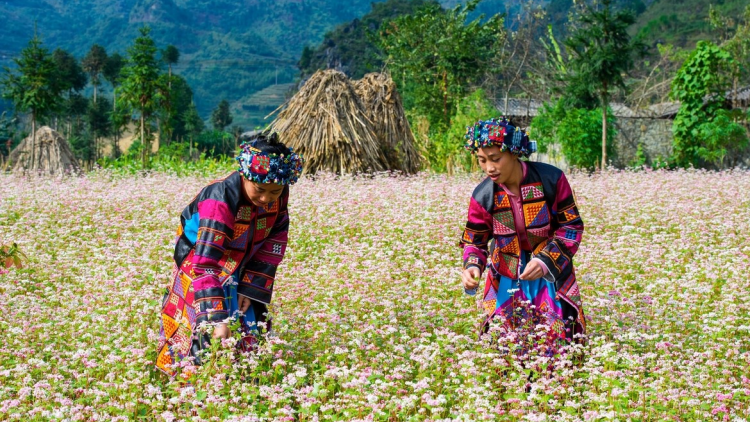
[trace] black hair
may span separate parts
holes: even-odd
[[[267,132],[256,132],[244,135],[239,139],[244,143],[249,143],[255,148],[260,150],[265,153],[270,154],[275,154],[287,156],[291,155],[292,151],[280,141],[277,132]]]

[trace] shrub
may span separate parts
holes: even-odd
[[[577,108],[566,108],[561,100],[552,105],[545,103],[540,114],[533,119],[529,132],[531,138],[537,141],[539,152],[547,153],[552,145],[559,145],[564,158],[570,166],[583,169],[594,169],[601,160],[602,152],[602,113],[600,108],[589,110]],[[611,110],[608,113],[607,154],[611,157],[614,152],[614,140],[617,133],[614,127],[615,119]]]

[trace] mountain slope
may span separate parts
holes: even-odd
[[[325,0],[191,0],[11,0],[0,3],[0,16],[6,17],[0,44],[0,65],[12,65],[10,59],[17,55],[33,35],[35,25],[45,44],[51,50],[59,46],[82,58],[94,42],[105,46],[109,53],[116,52],[123,54],[136,36],[139,28],[144,25],[152,26],[152,35],[160,48],[172,43],[181,51],[181,59],[175,70],[186,78],[195,91],[195,101],[201,113],[205,118],[222,98],[233,99],[258,91],[277,82],[291,82],[296,74],[295,64],[304,45],[319,42],[325,32],[337,24],[365,13],[370,7],[370,0],[352,0],[345,2]]]
[[[749,4],[747,0],[720,0],[716,1],[694,0],[655,0],[639,17],[632,29],[632,33],[641,35],[647,43],[670,43],[678,46],[692,48],[698,40],[714,39],[718,33],[711,29],[708,20],[709,10],[711,3],[721,15],[735,19],[741,17],[745,8]]]

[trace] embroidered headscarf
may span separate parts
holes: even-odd
[[[239,171],[246,180],[258,183],[274,183],[282,185],[291,185],[297,182],[303,167],[303,159],[291,149],[280,143],[276,132],[269,135],[261,134],[249,139],[241,144],[239,154],[236,158],[239,164]],[[277,152],[268,152],[269,149]]]
[[[498,146],[501,151],[508,151],[517,156],[523,157],[527,157],[536,151],[536,141],[531,141],[526,133],[522,130],[513,126],[503,117],[499,118],[494,118],[487,121],[480,120],[472,126],[468,126],[465,138],[465,148],[472,153],[476,153],[479,148],[494,146]]]

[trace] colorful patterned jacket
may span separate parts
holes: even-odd
[[[555,282],[557,288],[575,283],[572,259],[578,248],[582,237],[584,226],[579,214],[572,191],[563,172],[555,167],[543,163],[527,162],[528,170],[520,186],[524,221],[533,256],[543,261],[550,272],[544,277]],[[464,250],[464,269],[474,265],[484,272],[488,259],[494,274],[517,279],[519,274],[521,245],[516,230],[510,202],[505,191],[487,177],[474,190],[469,207],[468,220],[460,243]],[[487,249],[492,239],[492,250]]]
[[[255,206],[243,194],[240,174],[236,171],[224,179],[213,182],[204,188],[183,211],[174,254],[175,262],[183,272],[192,278],[195,291],[193,308],[197,311],[196,324],[203,322],[220,322],[228,317],[224,300],[223,284],[227,282],[232,274],[238,271],[238,293],[253,300],[267,304],[271,299],[276,270],[283,258],[287,245],[289,221],[287,209],[289,190],[286,186],[279,199],[265,208]]]

